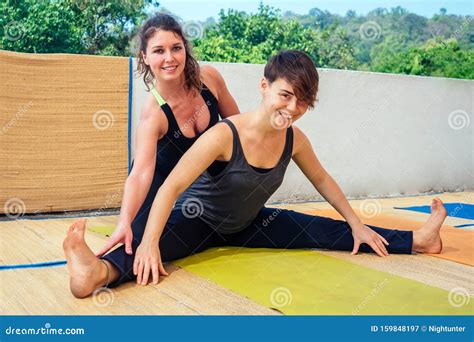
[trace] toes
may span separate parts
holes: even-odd
[[[436,198],[437,205],[443,207],[444,207],[444,204],[440,198]]]
[[[72,224],[68,230],[67,234],[69,235],[77,232],[84,233],[85,229],[85,225],[86,221],[85,219],[81,219],[77,221],[76,221]]]
[[[443,203],[438,197],[437,199],[437,207],[438,211],[444,214],[446,214],[446,208]]]
[[[72,226],[75,230],[78,226],[80,221],[78,220],[76,221],[72,224]]]
[[[86,220],[87,219],[81,219],[79,220],[74,223],[75,229],[76,230],[80,230],[85,228]]]
[[[432,212],[437,211],[444,210],[445,208],[443,203],[439,198],[435,198],[432,200],[431,207]]]
[[[70,226],[68,230],[68,234],[72,233],[76,231],[78,227],[78,221],[75,222]]]

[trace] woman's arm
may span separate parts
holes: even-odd
[[[294,149],[292,158],[308,179],[322,196],[344,217],[349,224],[361,222],[360,220],[350,206],[345,196],[340,188],[331,176],[326,171],[316,156],[309,140],[299,128],[293,126],[294,134]]]
[[[178,163],[160,188],[153,202],[147,222],[143,238],[135,257],[133,270],[137,277],[137,284],[147,285],[150,271],[153,277],[153,283],[158,284],[159,274],[163,269],[161,263],[161,258],[159,252],[159,241],[174,204],[179,195],[184,191],[210,166],[212,162],[219,158],[225,158],[225,153],[230,154],[232,149],[232,137],[231,132],[227,125],[223,124],[217,124],[201,136],[181,158]]]
[[[149,190],[152,181],[155,168],[157,142],[161,135],[162,125],[160,121],[160,108],[156,103],[154,98],[149,98],[142,108],[141,116],[136,136],[136,143],[133,168],[125,183],[120,214],[116,228],[104,247],[97,254],[98,256],[104,254],[119,243],[124,243],[126,252],[132,255],[132,242],[133,236],[131,228],[131,224],[144,200]]]
[[[142,111],[140,121],[136,134],[136,145],[134,151],[134,158],[133,167],[130,174],[127,179],[122,204],[119,220],[129,223],[131,223],[143,202],[149,190],[154,174],[156,161],[157,143],[160,137],[163,124],[160,121],[160,108],[149,108],[145,105]]]
[[[232,142],[229,127],[224,124],[218,124],[210,129],[199,138],[182,157],[160,188],[153,202],[147,222],[143,239],[152,240],[158,244],[161,233],[170,214],[173,205],[180,194],[184,191],[217,159],[223,156],[226,150]]]
[[[209,65],[205,65],[201,67],[202,77],[204,78],[204,82],[210,87],[213,93],[216,97],[218,101],[218,106],[219,112],[224,119],[228,117],[240,113],[240,111],[236,102],[230,93],[227,87],[224,79],[217,69]]]
[[[368,243],[380,256],[388,255],[382,241],[388,245],[385,239],[372,230],[373,234],[367,232],[365,228],[370,229],[363,224],[353,210],[339,186],[323,167],[316,156],[309,140],[299,128],[293,126],[294,132],[294,149],[292,158],[308,179],[316,189],[345,219],[352,229],[355,241],[353,255],[357,252],[360,243]],[[360,233],[354,234],[354,230],[360,230]]]

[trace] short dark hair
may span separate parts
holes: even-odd
[[[318,91],[319,81],[319,76],[316,67],[310,57],[305,52],[294,50],[282,50],[270,58],[265,67],[264,72],[264,77],[271,83],[280,78],[282,78],[292,85],[296,97],[307,104],[310,108],[314,108],[314,104],[316,101],[316,96]]]

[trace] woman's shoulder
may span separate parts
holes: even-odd
[[[155,130],[161,135],[164,128],[164,121],[166,117],[161,107],[154,96],[150,91],[146,97],[144,102],[141,108],[140,119],[141,122],[146,124],[150,129]]]
[[[230,117],[220,121],[208,130],[208,131],[211,135],[215,135],[219,136],[223,138],[227,138],[232,137],[232,130],[231,126],[232,124],[233,124],[235,128],[235,122],[234,117]],[[225,122],[229,122],[230,120],[231,124],[231,125],[230,125]]]
[[[294,125],[292,125],[293,137],[293,155],[300,152],[302,150],[309,146],[312,149],[310,140],[309,139],[305,133],[298,127]]]
[[[293,133],[293,137],[294,141],[301,141],[306,140],[308,139],[304,132],[298,127],[294,125],[292,125],[291,128]]]
[[[208,64],[201,66],[201,80],[209,89],[214,95],[218,100],[219,90],[224,86],[224,80],[222,76],[216,68]]]
[[[161,107],[152,93],[150,90],[146,96],[146,97],[141,109],[141,117],[142,119],[147,118],[153,118],[159,116],[162,112],[162,111]]]

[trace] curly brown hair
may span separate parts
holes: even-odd
[[[184,70],[185,82],[184,87],[186,91],[191,91],[196,90],[200,93],[202,86],[200,78],[200,67],[192,53],[192,47],[190,43],[183,33],[183,30],[181,26],[175,18],[168,14],[158,12],[144,22],[137,34],[138,47],[137,52],[137,71],[138,75],[143,75],[143,80],[148,90],[150,90],[153,85],[153,81],[155,77],[149,65],[145,63],[144,57],[149,39],[159,30],[162,30],[172,32],[182,39],[185,48],[186,58]]]

